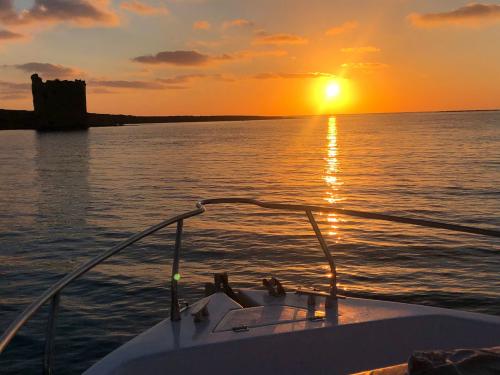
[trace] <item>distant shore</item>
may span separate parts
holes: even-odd
[[[237,115],[202,115],[198,116],[194,115],[160,116],[141,116],[117,114],[106,114],[88,113],[88,121],[89,127],[96,127],[119,126],[139,124],[190,122],[209,122],[232,121],[246,121],[259,120],[282,119],[303,118],[323,116],[329,116],[327,115],[278,116]],[[0,109],[0,130],[36,130],[35,123],[36,123],[34,111],[24,110],[12,110]],[[451,113],[480,112],[498,112],[500,109],[470,109],[466,110],[447,110],[433,111],[411,112],[382,112],[355,114],[336,114],[340,116],[345,115],[378,115],[401,114],[432,113]]]
[[[139,116],[116,114],[104,114],[88,113],[87,118],[89,127],[95,127],[118,126],[135,124],[156,123],[194,122],[238,121],[263,120],[293,118],[286,116],[258,116],[236,115],[204,116],[196,116],[192,115],[180,116]],[[34,112],[26,110],[10,110],[0,109],[0,130],[36,130],[36,121]]]

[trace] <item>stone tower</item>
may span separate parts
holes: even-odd
[[[87,122],[86,95],[86,86],[85,81],[79,80],[72,81],[62,80],[49,80],[45,82],[36,74],[31,75],[34,110],[37,123],[37,129],[42,130],[65,130],[84,129],[88,127]]]

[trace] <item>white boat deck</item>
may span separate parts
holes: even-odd
[[[338,299],[338,305],[325,308],[325,297],[316,297],[316,306],[308,306],[308,297],[291,292],[281,297],[273,297],[263,290],[241,290],[241,296],[253,307],[243,307],[223,293],[217,293],[208,297],[207,309],[209,314],[200,322],[195,322],[191,313],[199,307],[195,304],[181,313],[182,320],[175,322],[166,319],[108,355],[84,373],[88,375],[101,374],[198,374],[202,372],[222,374],[346,374],[405,362],[413,350],[422,350],[484,347],[500,345],[500,317],[422,306],[354,298]]]

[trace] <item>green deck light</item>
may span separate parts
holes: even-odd
[[[177,274],[174,274],[173,278],[175,279],[173,280],[179,281],[181,277],[179,273],[175,273]]]

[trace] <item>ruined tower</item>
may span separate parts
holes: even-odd
[[[48,80],[45,82],[36,74],[31,75],[34,110],[37,123],[37,129],[42,130],[65,130],[84,129],[88,127],[87,122],[86,95],[86,86],[85,81],[79,80],[72,81],[62,80]]]

